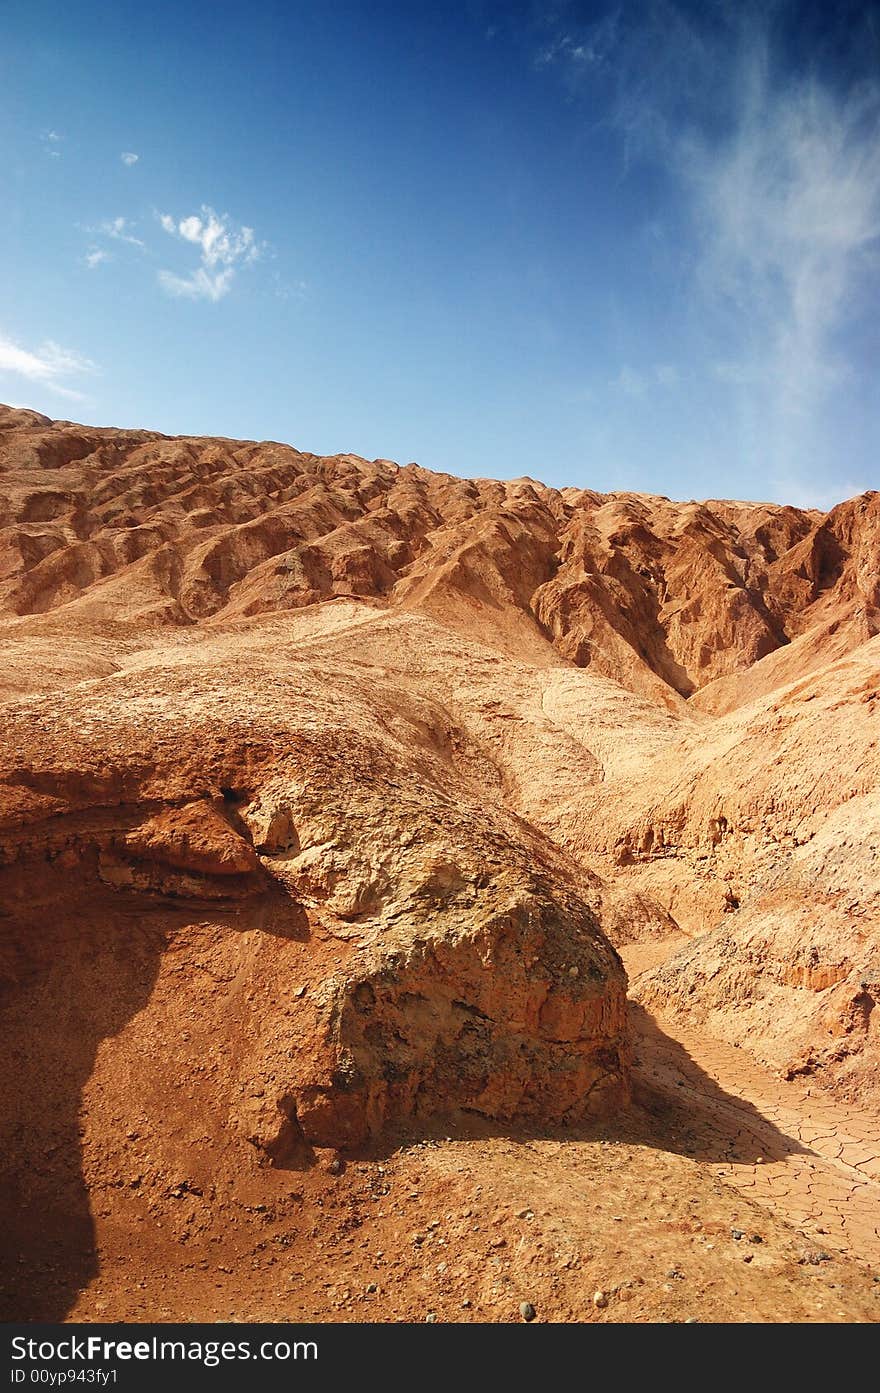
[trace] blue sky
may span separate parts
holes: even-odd
[[[764,498],[822,507],[880,482],[880,305],[880,6],[863,4],[575,3],[450,0],[432,12],[422,3],[269,3],[4,0],[0,22],[0,153],[4,174],[0,248],[6,277],[0,310],[0,399],[84,422],[285,441],[316,452],[353,451],[460,473],[696,497]]]

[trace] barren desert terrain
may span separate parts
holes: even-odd
[[[0,1311],[5,1319],[426,1321],[552,1321],[875,1321],[880,1315],[880,751],[880,493],[865,493],[824,513],[756,502],[694,501],[458,477],[351,455],[320,457],[284,445],[93,428],[0,407],[0,1226]]]

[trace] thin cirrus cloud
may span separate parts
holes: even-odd
[[[133,166],[138,162],[140,157],[137,153],[129,151],[120,153],[120,159],[123,164],[129,167]]]
[[[101,224],[98,230],[103,236],[143,249],[146,243],[140,238],[134,235],[132,222],[121,215]]]
[[[819,438],[830,438],[837,390],[858,380],[864,371],[855,343],[864,314],[880,236],[880,77],[856,70],[855,39],[841,31],[837,37],[855,59],[851,79],[843,83],[816,65],[798,65],[780,39],[781,21],[798,15],[793,5],[722,4],[699,11],[665,0],[654,0],[627,11],[617,8],[593,26],[552,29],[535,61],[556,68],[571,88],[605,87],[611,123],[622,139],[628,171],[641,160],[662,167],[677,195],[672,217],[686,275],[688,312],[699,320],[706,347],[703,357],[708,377],[730,393],[744,431],[781,483],[792,484]]]
[[[159,214],[160,225],[166,233],[198,250],[199,264],[184,275],[163,269],[158,272],[159,283],[166,293],[179,298],[202,299],[216,302],[228,295],[238,270],[253,263],[261,255],[261,246],[256,241],[252,227],[234,225],[227,214],[218,214],[209,206],[203,205],[199,214],[193,214],[178,220],[167,214]]]
[[[147,252],[146,244],[143,239],[135,235],[135,224],[123,216],[118,216],[86,229],[91,244],[82,261],[90,271],[114,259],[109,250],[100,243],[108,241],[122,243],[134,247],[141,252]]]
[[[56,394],[69,399],[80,401],[84,399],[83,393],[67,384],[69,380],[94,371],[96,366],[88,359],[73,350],[64,348],[50,339],[34,350],[25,349],[0,331],[0,373],[14,376],[46,387]]]
[[[872,269],[871,247],[880,234],[880,143],[877,139],[880,85],[838,98],[811,77],[780,91],[773,88],[764,53],[757,46],[745,61],[737,121],[732,139],[720,151],[694,137],[682,151],[682,174],[689,184],[696,213],[704,230],[699,270],[702,286],[750,332],[740,338],[743,350],[732,363],[719,365],[721,373],[762,394],[774,431],[774,451],[779,468],[792,469],[805,444],[817,407],[858,368],[837,339],[859,317],[860,291]]]

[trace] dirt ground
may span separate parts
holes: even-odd
[[[432,1136],[394,1138],[383,1148],[339,1162],[331,1151],[319,1155],[317,1166],[301,1171],[271,1169],[215,1195],[208,1218],[201,1198],[182,1175],[158,1215],[147,1210],[131,1182],[91,1186],[99,1270],[72,1306],[68,1320],[365,1321],[522,1321],[521,1303],[531,1303],[538,1321],[659,1322],[865,1322],[880,1317],[880,1148],[878,1119],[841,1112],[796,1084],[780,1082],[733,1049],[709,1040],[677,1037],[637,1006],[636,1104],[612,1123],[574,1130],[498,1132],[476,1119],[452,1122]],[[53,1275],[66,1261],[48,1245],[29,1272],[50,1294]],[[637,995],[637,971],[671,950],[675,943],[633,947],[627,956]]]

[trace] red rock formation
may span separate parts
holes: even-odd
[[[302,607],[339,595],[420,611],[521,656],[539,652],[542,636],[550,636],[561,655],[657,700],[667,688],[685,696],[731,673],[741,673],[810,631],[854,623],[865,638],[877,631],[880,606],[875,561],[880,495],[873,493],[839,506],[826,517],[786,507],[727,503],[677,504],[652,496],[549,489],[531,481],[465,481],[388,461],[306,455],[283,445],[178,438],[54,424],[32,413],[4,410],[2,417],[0,606],[13,615],[62,615],[66,625],[188,624]],[[30,620],[26,632],[50,632],[56,625]]]
[[[90,1196],[119,1181],[128,1131],[149,1139],[142,1170],[156,1197],[200,1155],[200,1184],[305,1164],[314,1147],[360,1148],[388,1127],[465,1114],[552,1127],[610,1111],[630,1096],[625,974],[612,946],[686,931],[694,940],[639,985],[643,997],[749,1047],[780,1070],[861,1095],[877,1085],[877,845],[880,494],[870,493],[822,514],[782,506],[551,489],[531,480],[466,480],[350,455],[321,458],[286,446],[95,429],[0,407],[0,1029],[11,1066],[3,1077],[5,1188],[17,1233],[42,1216],[87,1236]]]

